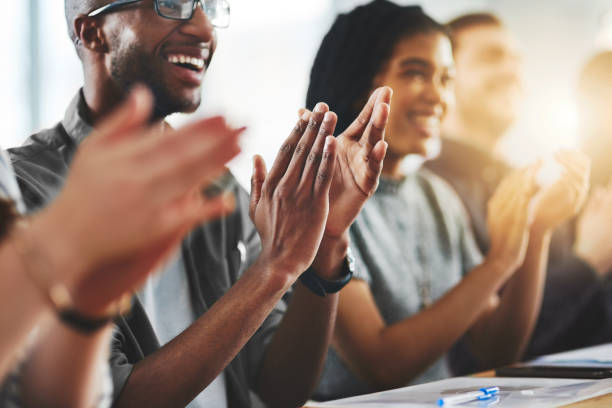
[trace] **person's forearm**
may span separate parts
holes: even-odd
[[[29,356],[22,375],[23,391],[23,407],[59,407],[63,408],[76,407],[93,407],[101,396],[102,391],[104,368],[108,363],[109,346],[111,331],[110,327],[101,330],[91,335],[80,334],[55,320],[39,337],[40,341],[36,345]]]
[[[315,389],[325,360],[333,332],[339,294],[328,295],[324,297],[317,296],[299,282],[295,288],[289,307],[266,353],[262,367],[258,377],[257,392],[267,405],[273,407],[284,407],[301,406]],[[324,238],[315,262],[313,266],[319,275],[328,279],[337,279],[340,275],[347,251],[348,239],[337,242],[331,242]]]
[[[484,263],[473,270],[457,285],[430,307],[412,317],[388,326],[383,326],[377,336],[366,349],[354,350],[352,354],[360,363],[361,367],[354,367],[373,385],[381,389],[406,385],[447,352],[451,347],[474,323],[489,307],[491,298],[505,282],[509,274],[505,266],[488,263]],[[352,341],[345,338],[345,342]]]
[[[47,306],[41,292],[36,288],[27,276],[22,262],[9,241],[5,238],[0,245],[0,279],[2,283],[0,287],[0,299],[2,299],[2,307],[3,313],[0,313],[0,330],[2,334],[0,338],[0,383],[11,368],[19,351],[23,349],[27,338],[33,329],[44,315]]]
[[[533,227],[530,234],[530,239],[523,264],[504,288],[500,296],[500,302],[496,310],[479,321],[470,334],[475,353],[487,367],[499,366],[519,360],[523,354],[526,348],[537,321],[542,300],[551,236],[551,231]]]
[[[136,364],[126,384],[115,402],[115,407],[132,407],[136,406],[157,407],[184,407],[215,379],[239,352],[256,331],[293,282],[287,277],[291,274],[277,273],[264,262],[258,260],[229,291],[202,316],[180,335],[151,355]],[[179,372],[181,379],[176,379]]]

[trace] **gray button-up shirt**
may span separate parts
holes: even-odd
[[[181,253],[188,278],[191,303],[195,317],[202,315],[219,299],[224,295],[254,261],[260,251],[260,241],[255,227],[249,217],[249,196],[234,178],[229,188],[236,196],[236,210],[226,217],[196,228],[182,243]],[[22,193],[29,210],[37,210],[53,199],[63,184],[70,164],[79,145],[92,131],[92,127],[87,121],[87,108],[81,90],[67,109],[64,120],[53,128],[45,130],[30,137],[23,146],[9,151]],[[158,349],[160,345],[144,309],[136,298],[130,313],[119,318],[112,345],[111,364],[116,396],[121,392],[135,364]],[[229,408],[251,406],[249,391],[254,385],[266,348],[282,318],[287,305],[281,300],[253,337],[225,370],[226,387]]]

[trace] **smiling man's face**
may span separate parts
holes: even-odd
[[[162,18],[155,12],[153,0],[145,0],[133,7],[129,7],[105,16],[104,29],[107,34],[108,52],[106,63],[109,74],[120,90],[126,90],[136,83],[144,83],[152,89],[156,99],[155,117],[160,119],[170,114],[180,112],[187,113],[195,111],[201,103],[201,87],[205,72],[212,57],[216,45],[214,29],[201,7],[197,7],[192,19],[188,21],[176,21]]]

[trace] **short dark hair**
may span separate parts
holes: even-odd
[[[503,27],[504,25],[500,18],[494,14],[487,12],[479,12],[477,13],[472,13],[461,15],[451,20],[446,24],[451,34],[454,48],[458,46],[456,39],[458,33],[466,29],[478,26],[492,25],[499,27]]]
[[[366,100],[373,87],[373,80],[391,57],[396,44],[404,38],[425,33],[438,32],[450,37],[446,27],[438,23],[428,16],[417,6],[401,6],[386,0],[376,0],[359,7],[346,14],[339,15],[322,41],[311,70],[309,86],[306,99],[306,106],[311,110],[318,101],[326,102],[338,115],[337,133],[342,132],[358,115],[360,107]]]
[[[612,84],[612,51],[606,50],[596,54],[589,59],[581,71],[578,83],[578,95],[581,100],[587,102],[597,98],[598,96],[604,88],[602,85],[607,84]]]

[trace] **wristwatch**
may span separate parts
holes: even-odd
[[[337,280],[327,280],[322,278],[314,271],[312,267],[308,268],[299,278],[302,284],[308,288],[312,292],[320,297],[324,297],[328,294],[336,293],[349,283],[355,271],[355,260],[349,246],[342,268],[342,277]]]

